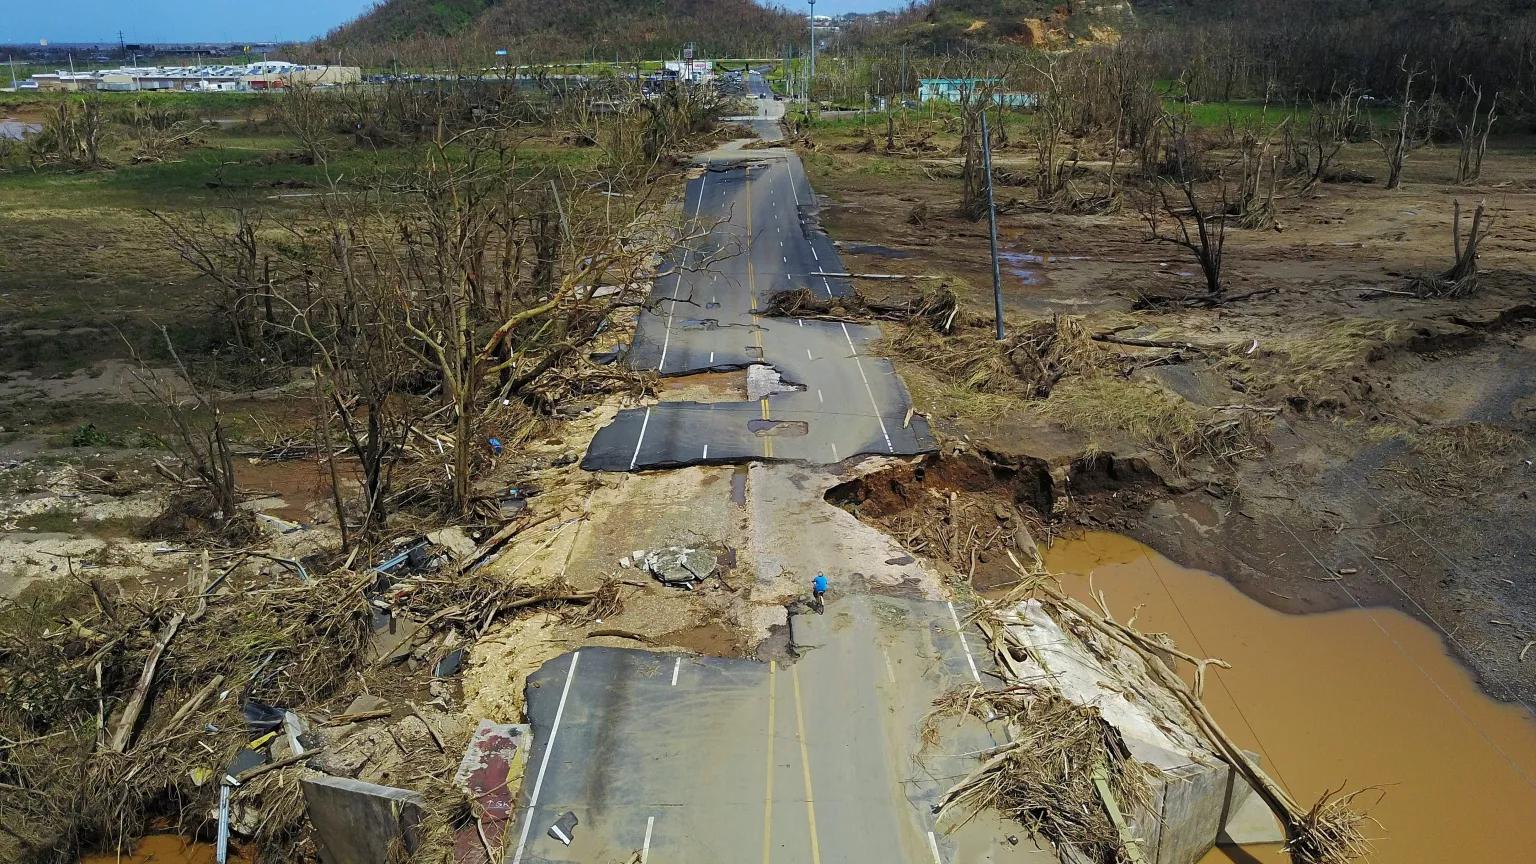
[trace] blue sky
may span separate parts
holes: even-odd
[[[73,0],[69,2],[40,2],[36,0],[0,0],[0,6],[7,7],[0,16],[0,44],[35,43],[44,37],[52,42],[115,42],[120,29],[128,42],[225,41],[303,40],[317,36],[374,6],[374,0],[132,0]],[[902,5],[903,0],[818,0],[817,12],[823,14],[891,8]],[[792,8],[806,8],[802,1],[782,4]]]

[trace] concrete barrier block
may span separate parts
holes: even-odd
[[[390,846],[398,840],[408,852],[414,852],[418,842],[417,829],[421,819],[422,798],[418,793],[342,777],[315,775],[301,781],[310,820],[315,829],[322,860],[327,864],[378,864],[388,860]]]

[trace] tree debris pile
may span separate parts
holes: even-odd
[[[1044,464],[1002,465],[973,454],[957,454],[891,467],[838,486],[827,492],[827,500],[878,526],[906,549],[944,562],[974,584],[1010,584],[1017,579],[1007,560],[1008,549],[1031,555],[1038,537],[1049,537],[1053,495],[1052,480]]]
[[[929,328],[907,327],[891,336],[890,344],[894,351],[930,368],[955,386],[971,391],[1015,396],[1027,399],[1044,399],[1066,376],[1085,376],[1119,369],[1119,356],[1094,341],[1079,317],[1058,315],[1049,320],[1036,320],[1014,327],[1005,340],[998,341],[990,325],[980,320],[963,321],[941,333]]]
[[[778,317],[811,318],[845,321],[887,320],[912,325],[922,324],[935,331],[948,329],[953,323],[958,305],[956,295],[945,285],[936,290],[894,299],[876,299],[858,291],[838,297],[819,297],[807,287],[779,292],[773,295],[767,304],[765,314]]]
[[[1324,794],[1317,804],[1305,810],[1227,735],[1200,699],[1208,670],[1226,663],[1181,652],[1165,634],[1145,634],[1112,618],[1101,594],[1094,609],[1064,594],[1041,568],[1027,570],[1010,554],[1023,582],[1003,600],[984,608],[978,616],[1007,688],[986,698],[989,703],[1040,703],[1038,708],[1010,707],[995,710],[1009,719],[1010,740],[943,797],[944,807],[995,805],[1026,814],[1026,824],[1056,843],[1092,840],[1096,863],[1146,860],[1130,846],[1180,827],[1164,824],[1124,767],[1133,753],[1138,761],[1163,760],[1169,755],[1196,765],[1225,763],[1274,813],[1286,833],[1286,850],[1298,864],[1342,864],[1370,853],[1361,829],[1368,818],[1352,808],[1355,795]],[[1062,747],[1061,740],[1076,742],[1070,752],[1077,758],[1101,759],[1100,776],[1108,769],[1109,795],[1099,788],[1097,806],[1115,824],[1122,815],[1133,829],[1108,835],[1096,817],[1093,833],[1078,819],[1086,806],[1083,790],[1053,783],[1031,756],[1014,756],[1015,751]],[[1090,717],[1118,731],[1113,737],[1094,731]],[[1046,731],[1024,728],[1022,720],[1054,724]],[[1193,669],[1190,682],[1175,671],[1183,665]],[[1230,798],[1218,808],[1223,820],[1234,802]],[[1077,707],[1076,712],[1053,706],[1058,700]],[[1020,811],[1018,801],[1033,805]]]
[[[0,617],[0,734],[13,743],[0,757],[0,824],[20,828],[15,861],[73,861],[81,848],[129,849],[153,818],[192,828],[217,806],[219,780],[262,736],[275,729],[269,707],[318,704],[349,680],[369,637],[369,616],[357,574],[342,572],[299,584],[216,593],[205,580],[169,597],[130,598],[117,596],[99,583],[70,586],[5,604]],[[265,782],[241,786],[235,798],[262,814],[257,822],[264,860],[285,861],[304,817],[295,786],[275,776]]]
[[[399,554],[382,566],[318,574],[281,568],[278,582],[260,577],[253,553],[202,554],[190,569],[186,588],[133,596],[98,580],[78,578],[0,605],[0,813],[0,858],[31,862],[74,862],[82,849],[130,849],[151,823],[175,825],[179,832],[211,840],[222,783],[230,786],[229,822],[234,835],[252,841],[263,862],[292,861],[307,824],[297,773],[288,766],[338,770],[348,777],[365,767],[354,758],[325,753],[326,744],[339,739],[314,727],[387,717],[390,709],[349,714],[345,706],[370,687],[398,688],[407,671],[389,661],[415,657],[417,642],[431,655],[476,637],[500,618],[538,610],[585,621],[616,614],[623,608],[617,581],[583,591],[561,582],[536,585],[489,577],[476,567],[529,520],[518,520],[455,564],[426,544],[421,555]],[[421,623],[400,649],[382,657],[375,623],[380,613]],[[381,733],[373,735],[396,763],[404,759]],[[427,722],[415,706],[405,725]],[[421,740],[444,737],[428,724]],[[397,746],[404,731],[388,733]]]
[[[990,411],[1025,408],[1042,418],[1088,434],[1090,449],[1113,451],[1129,446],[1140,447],[1161,458],[1176,473],[1185,473],[1191,460],[1199,457],[1215,464],[1229,464],[1247,454],[1258,452],[1264,421],[1278,410],[1238,404],[1212,407],[1196,404],[1138,374],[1146,368],[1185,362],[1188,355],[1211,350],[1191,343],[1136,339],[1118,335],[1126,326],[1100,333],[1090,332],[1080,317],[1060,315],[1013,325],[1007,338],[999,342],[990,326],[978,320],[960,322],[948,335],[912,325],[893,333],[886,342],[889,351],[936,378],[946,397],[962,398]],[[1133,356],[1112,349],[1117,344],[1163,350],[1151,356]]]
[[[1151,792],[1147,782],[1151,770],[1133,759],[1118,731],[1094,707],[1075,704],[1046,687],[1022,683],[999,692],[973,691],[953,693],[938,702],[929,722],[964,712],[983,720],[999,718],[1007,725],[1009,742],[981,754],[982,764],[947,792],[940,801],[940,820],[952,810],[974,813],[989,807],[1056,845],[1070,847],[1094,862],[1116,862],[1124,843],[1095,787],[1095,774],[1106,776],[1119,806],[1145,808]]]

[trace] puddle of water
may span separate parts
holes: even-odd
[[[1068,591],[1086,600],[1091,573],[1093,588],[1104,593],[1117,617],[1124,621],[1138,605],[1137,626],[1145,632],[1169,632],[1186,651],[1227,660],[1234,668],[1218,671],[1206,687],[1205,701],[1223,725],[1244,747],[1262,753],[1264,767],[1306,805],[1330,788],[1380,785],[1385,795],[1369,811],[1378,822],[1375,861],[1408,864],[1530,861],[1536,838],[1536,721],[1524,710],[1498,703],[1484,695],[1469,672],[1448,655],[1436,633],[1403,613],[1381,607],[1292,617],[1247,598],[1219,576],[1181,567],[1131,539],[1101,532],[1058,542],[1044,557]],[[1245,864],[1288,860],[1276,847],[1213,851],[1204,864]]]
[[[216,859],[215,848],[212,844],[190,842],[178,835],[168,834],[144,836],[131,854],[118,855],[112,852],[86,855],[81,857],[80,864],[214,864]],[[230,861],[247,862],[253,860],[252,856],[233,848]]]
[[[748,430],[759,437],[802,437],[808,434],[808,423],[804,421],[772,420],[765,419],[754,419],[748,421]]]
[[[914,257],[914,252],[871,243],[853,242],[844,242],[841,247],[847,252],[853,254],[865,254],[894,259],[904,259]]]
[[[319,501],[329,501],[331,494],[329,466],[317,460],[302,459],[296,460],[271,461],[254,464],[244,460],[237,461],[235,466],[236,480],[241,489],[254,493],[269,494],[282,500],[281,505],[261,506],[261,511],[289,521],[308,522],[312,518],[308,512],[310,505]],[[348,467],[339,465],[344,487],[349,471]]]
[[[733,470],[731,477],[731,484],[730,499],[737,507],[746,508],[748,469],[744,466],[739,466]]]
[[[732,657],[741,656],[739,635],[718,621],[712,621],[707,623],[671,632],[658,638],[657,643],[663,646],[685,648],[704,656]]]
[[[1020,279],[1025,285],[1036,286],[1045,284],[1048,279],[1045,271],[1052,257],[1047,253],[1043,255],[1034,253],[1008,252],[999,251],[998,255],[1004,270]]]

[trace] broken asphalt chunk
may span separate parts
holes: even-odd
[[[574,834],[574,829],[579,822],[576,816],[572,811],[568,811],[560,817],[556,821],[548,830],[548,835],[568,846],[571,844]]]
[[[675,546],[649,552],[643,559],[643,565],[656,579],[664,584],[675,586],[688,586],[705,580],[714,575],[718,566],[717,556],[711,550]]]

